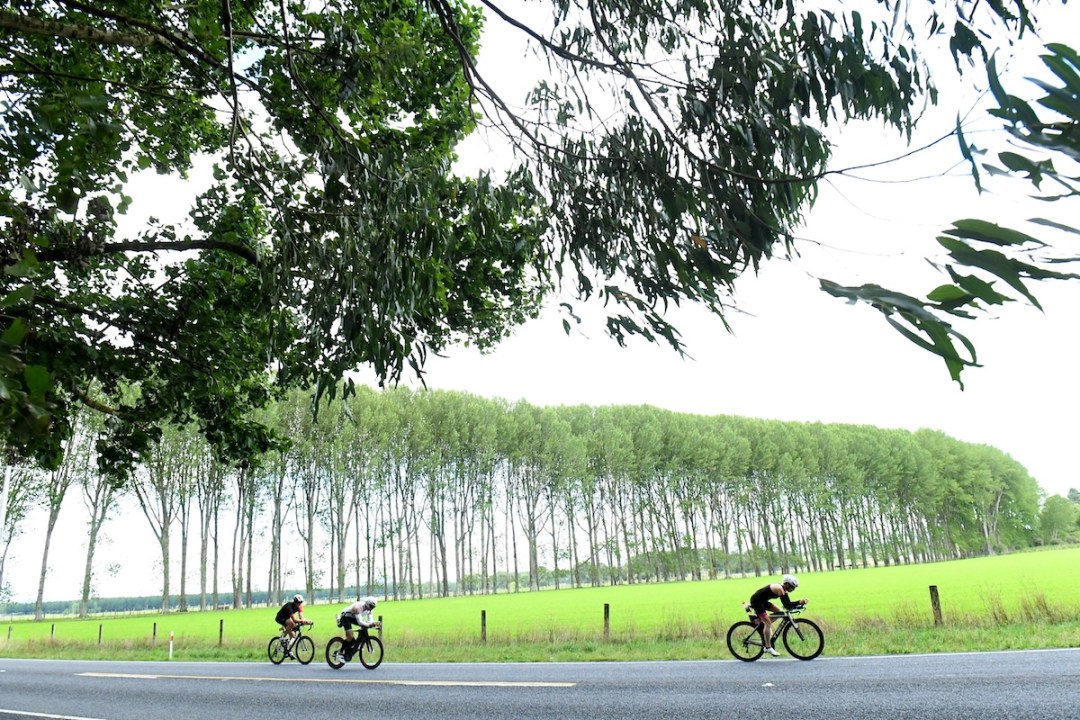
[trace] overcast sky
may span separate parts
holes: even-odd
[[[1067,221],[1075,215],[1075,204],[1034,205],[1023,200],[1030,188],[1019,181],[993,183],[993,192],[978,197],[953,139],[907,161],[856,174],[867,179],[839,178],[823,184],[821,196],[799,233],[800,258],[767,262],[758,276],[747,275],[738,284],[738,312],[728,316],[735,333],[728,334],[719,320],[692,306],[670,312],[692,358],[681,359],[670,349],[636,341],[623,350],[604,335],[599,309],[582,309],[587,322],[567,337],[554,310],[525,326],[488,356],[463,348],[429,361],[427,386],[544,405],[576,404],[599,405],[647,404],[682,412],[791,420],[867,424],[887,428],[938,429],[960,440],[996,446],[1024,465],[1049,496],[1080,486],[1076,415],[1080,402],[1080,349],[1075,328],[1080,302],[1080,284],[1037,286],[1045,312],[1019,304],[959,329],[975,341],[983,367],[964,370],[964,390],[951,380],[942,360],[910,345],[870,307],[849,305],[818,290],[818,277],[853,286],[870,281],[922,296],[943,280],[923,258],[928,254],[939,256],[934,238],[954,220],[971,216],[1019,225],[1020,219],[1042,213]],[[128,505],[126,514],[107,525],[97,586],[102,595],[160,592],[156,550],[148,525],[137,509]],[[46,599],[77,598],[85,553],[84,513],[76,491],[66,503],[51,554]],[[40,511],[29,518],[26,532],[17,542],[4,572],[18,600],[33,600],[40,568],[45,517]],[[874,125],[846,129],[838,136],[834,169],[900,156],[906,149]],[[927,118],[914,143],[918,147],[948,133],[975,96],[958,94],[953,104]],[[1020,95],[1024,77],[1042,66],[1033,57],[1025,64],[1014,63],[1006,87]],[[178,190],[172,182],[155,178],[144,183],[147,198],[169,198]],[[168,212],[145,199],[132,212],[168,217]],[[984,117],[974,123],[972,134],[990,130],[997,125]],[[492,151],[476,143],[465,152],[486,156]],[[104,568],[123,552],[125,561],[111,573]],[[973,77],[963,86],[969,90],[982,77]]]

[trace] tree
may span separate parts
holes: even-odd
[[[1076,505],[1060,495],[1054,495],[1045,500],[1039,518],[1040,531],[1043,541],[1048,544],[1052,544],[1073,541],[1080,533],[1080,510]]]
[[[66,443],[61,464],[47,473],[42,485],[48,511],[48,515],[35,608],[35,621],[44,619],[43,602],[44,590],[49,568],[48,563],[51,541],[62,504],[71,485],[90,471],[89,464],[90,448],[85,436],[88,423],[85,413],[77,413],[73,420],[73,433]]]
[[[155,446],[151,456],[131,483],[131,487],[158,543],[162,566],[162,581],[161,612],[168,612],[170,608],[170,596],[172,536],[172,527],[182,513],[181,506],[189,501],[193,474],[192,465],[197,462],[196,450],[190,429],[170,427],[165,430],[162,442]]]
[[[35,470],[24,465],[13,465],[5,464],[0,482],[0,597],[4,597],[6,592],[4,581],[4,569],[12,542],[22,531],[21,523],[25,518],[28,510],[41,492],[41,479]]]
[[[924,102],[938,100],[931,72],[922,59],[923,38],[948,43],[957,63],[983,52],[983,37],[1009,39],[1032,28],[1027,4],[953,0],[910,11],[888,0],[858,9],[819,10],[813,2],[747,3],[738,0],[551,3],[550,26],[529,26],[486,1],[489,18],[530,41],[550,69],[520,109],[497,93],[476,63],[482,13],[464,0],[327,0],[318,12],[266,0],[117,3],[28,0],[0,10],[0,88],[8,108],[0,125],[0,254],[7,269],[0,286],[0,418],[6,443],[55,466],[74,403],[90,404],[111,416],[110,437],[98,455],[103,468],[122,476],[157,438],[161,423],[197,424],[221,457],[246,463],[272,445],[272,437],[248,415],[278,388],[294,384],[333,394],[340,376],[363,363],[391,383],[407,368],[421,374],[427,355],[460,341],[489,347],[533,314],[555,284],[608,305],[607,331],[621,344],[633,335],[683,348],[663,311],[670,302],[701,302],[723,321],[737,278],[771,256],[793,250],[793,227],[808,208],[831,155],[822,127],[853,118],[878,118],[899,132],[910,131]],[[150,171],[187,177],[196,189],[186,223],[123,227],[135,174]],[[518,163],[498,175],[457,176],[455,148],[478,124],[477,111],[515,145]],[[92,403],[83,389],[98,380],[106,399]],[[120,395],[131,384],[142,390],[130,403]]]
[[[88,526],[88,535],[85,566],[78,613],[79,617],[87,617],[90,597],[93,588],[94,566],[94,559],[101,530],[109,515],[115,509],[118,496],[117,489],[112,479],[105,475],[95,472],[87,472],[80,478],[83,494],[83,501],[89,515]]]
[[[195,478],[195,489],[199,515],[200,543],[199,577],[200,581],[200,610],[207,610],[207,574],[209,566],[213,580],[212,587],[211,605],[216,607],[218,598],[218,586],[219,518],[224,495],[225,473],[220,464],[213,462],[204,462],[198,466]],[[212,538],[214,551],[211,559],[209,555],[209,546]]]

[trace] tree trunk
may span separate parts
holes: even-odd
[[[169,525],[163,525],[159,537],[159,542],[161,553],[163,566],[162,571],[163,584],[162,589],[162,612],[167,613],[170,609],[170,534]]]
[[[50,510],[46,532],[45,541],[36,599],[35,604],[35,620],[40,621],[44,619],[43,602],[44,587],[48,571],[48,557],[50,548],[51,540],[59,510],[59,505],[58,503],[50,508]]]
[[[99,530],[104,520],[104,509],[100,515],[96,514],[92,515],[88,536],[88,542],[81,595],[78,616],[85,619],[88,615],[88,603],[91,592],[93,561]]]

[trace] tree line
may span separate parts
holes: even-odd
[[[1004,551],[1076,538],[1077,497],[1046,505],[1052,534],[1040,528],[1040,488],[1021,464],[994,447],[958,441],[940,432],[684,414],[646,406],[538,406],[454,392],[359,388],[312,413],[310,394],[296,393],[271,406],[261,419],[289,441],[253,466],[235,470],[215,461],[205,440],[195,429],[171,427],[124,487],[111,483],[94,464],[95,417],[82,415],[59,468],[51,472],[8,467],[9,492],[0,568],[30,506],[41,499],[50,511],[35,614],[41,617],[49,541],[61,505],[77,487],[89,512],[87,551],[79,614],[86,614],[92,596],[96,538],[125,492],[138,504],[161,552],[161,608],[187,610],[187,597],[197,595],[199,607],[253,605],[264,591],[272,599],[283,597],[286,586],[325,591],[330,598],[380,591],[395,598],[668,580],[934,561]],[[179,553],[179,604],[174,604],[173,552]],[[198,589],[188,587],[193,561]]]

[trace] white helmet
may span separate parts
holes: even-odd
[[[304,597],[300,594],[295,594],[291,600],[295,603],[303,603],[304,601]]]
[[[377,604],[377,600],[371,596],[367,596],[362,599],[363,604],[367,609],[371,610],[375,608]]]
[[[799,583],[796,577],[792,575],[788,574],[783,576],[783,583],[792,587],[793,589],[798,587]]]

